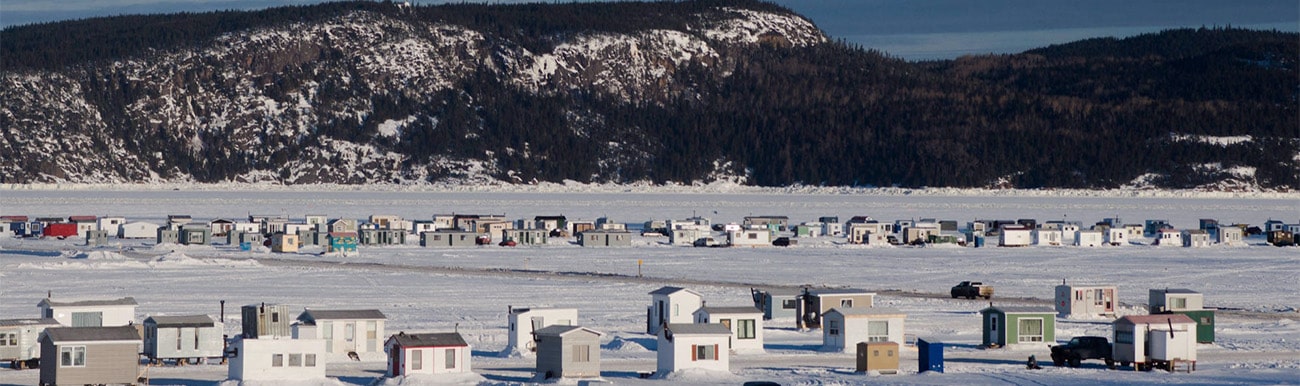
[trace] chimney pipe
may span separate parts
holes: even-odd
[[[220,300],[220,320],[224,325],[224,310],[225,300]]]

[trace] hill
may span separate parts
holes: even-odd
[[[1300,48],[1296,34],[1232,29],[1176,30],[1124,39],[1093,39],[1016,54],[914,63],[828,39],[812,22],[777,5],[747,0],[672,2],[408,6],[394,3],[346,2],[242,12],[127,16],[13,27],[0,31],[0,127],[1,183],[51,182],[272,181],[287,183],[527,183],[542,181],[689,183],[726,180],[765,186],[785,185],[1109,188],[1134,185],[1169,188],[1293,190],[1300,186],[1300,141],[1296,118]]]

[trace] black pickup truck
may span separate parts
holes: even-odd
[[[1109,369],[1115,368],[1112,356],[1112,348],[1107,338],[1092,336],[1073,337],[1067,344],[1051,346],[1051,357],[1055,366],[1064,366],[1068,361],[1069,367],[1079,367],[1082,360],[1093,359],[1103,359]]]

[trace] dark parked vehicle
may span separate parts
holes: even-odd
[[[1112,348],[1107,338],[1092,336],[1073,337],[1067,344],[1051,346],[1051,357],[1055,366],[1064,366],[1068,361],[1069,367],[1079,367],[1082,360],[1093,359],[1103,359],[1108,368],[1114,369],[1115,365],[1112,356]]]
[[[985,299],[991,299],[994,291],[993,287],[979,282],[964,281],[959,284],[951,288],[950,293],[953,298],[964,297],[970,299],[974,299],[977,297],[981,297]]]
[[[775,246],[782,246],[784,247],[792,245],[797,244],[797,240],[793,240],[788,237],[778,237],[771,243]]]

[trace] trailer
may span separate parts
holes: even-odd
[[[1113,323],[1114,329],[1113,360],[1123,366],[1132,365],[1134,370],[1148,371],[1154,368],[1164,369],[1173,372],[1184,366],[1188,372],[1194,371],[1197,359],[1196,322],[1183,314],[1160,314],[1158,315],[1132,315],[1119,318]]]
[[[79,236],[77,223],[56,223],[54,224],[49,224],[44,230],[44,237],[55,237],[59,239],[63,239],[67,237],[75,237]]]
[[[52,318],[42,318],[40,319],[8,319],[0,320],[0,361],[8,361],[11,369],[38,368],[41,356],[39,338],[46,328],[60,326],[58,322]]]

